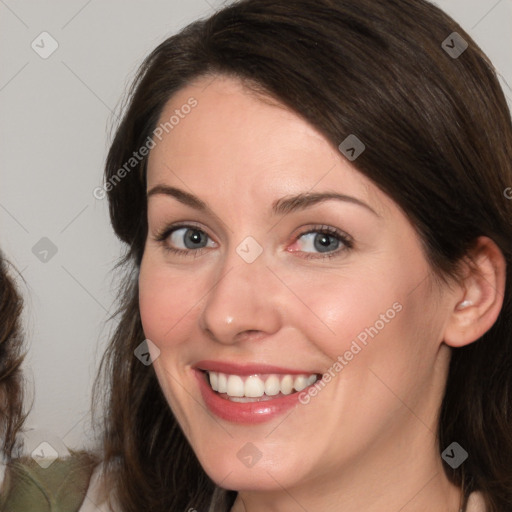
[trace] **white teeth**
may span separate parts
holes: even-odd
[[[315,375],[310,375],[307,380],[307,384],[308,386],[311,385],[316,382],[317,378],[317,376]]]
[[[291,394],[291,393],[293,389],[293,383],[294,385],[293,377],[290,375],[285,375],[282,380],[281,383],[281,392],[286,395]]]
[[[311,374],[294,375],[288,374],[268,374],[264,376],[254,375],[247,376],[229,375],[219,372],[207,371],[211,388],[219,393],[226,394],[231,397],[264,398],[265,396],[288,395],[294,392],[298,392],[313,384],[317,379],[317,374]]]
[[[227,382],[227,389],[226,393],[230,396],[239,397],[243,397],[245,389],[244,388],[244,383],[241,377],[237,375],[229,375]]]
[[[218,384],[219,376],[217,373],[213,372],[209,374],[210,385],[214,391],[218,391]]]
[[[265,386],[265,394],[269,396],[273,396],[278,394],[280,391],[280,383],[279,378],[275,375],[271,375],[266,379]]]
[[[227,391],[227,378],[225,374],[219,372],[218,377],[218,387],[217,391],[220,393],[226,393]],[[210,372],[210,375],[214,373],[216,372]]]
[[[308,381],[306,377],[302,376],[299,376],[295,378],[295,379],[293,387],[297,392],[301,391],[307,387],[308,385]],[[316,381],[316,377],[315,375],[315,379]]]
[[[265,389],[265,385],[259,377],[255,376],[249,376],[245,382],[245,397],[259,397],[263,396]]]

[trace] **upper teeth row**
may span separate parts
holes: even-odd
[[[293,375],[287,374],[283,375],[271,374],[265,377],[261,377],[257,375],[252,375],[245,377],[245,381],[240,375],[231,375],[218,372],[208,371],[210,384],[213,390],[222,393],[226,393],[230,396],[235,397],[262,397],[264,393],[269,396],[277,395],[280,392],[285,395],[291,394],[293,390],[300,391],[317,381],[317,377],[315,374]]]

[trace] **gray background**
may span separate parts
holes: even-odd
[[[106,200],[97,200],[91,192],[102,182],[102,167],[121,98],[143,57],[161,41],[191,21],[209,14],[223,2],[211,0],[122,1],[78,0],[69,1],[0,0],[0,211],[1,249],[21,273],[17,280],[26,301],[24,320],[29,351],[24,367],[29,387],[34,389],[33,406],[27,422],[27,451],[43,440],[51,441],[58,451],[93,444],[89,413],[91,385],[107,339],[113,326],[106,322],[116,296],[112,268],[121,251],[110,227]],[[437,4],[456,19],[488,54],[500,73],[500,81],[512,106],[512,0],[439,0]],[[33,41],[40,53],[49,52],[52,42],[43,32],[48,32],[58,44],[57,50],[44,60],[31,46]]]

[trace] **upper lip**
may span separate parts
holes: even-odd
[[[253,363],[237,364],[225,361],[203,360],[194,365],[195,368],[201,370],[218,372],[235,375],[273,374],[291,374],[295,375],[302,374],[317,374],[319,372],[301,369],[299,370],[258,363]]]

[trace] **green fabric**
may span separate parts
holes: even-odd
[[[0,497],[0,512],[77,512],[84,500],[95,463],[91,457],[83,452],[64,459],[57,459],[46,469],[41,468],[36,462],[31,459],[15,460],[7,465],[4,483]]]

